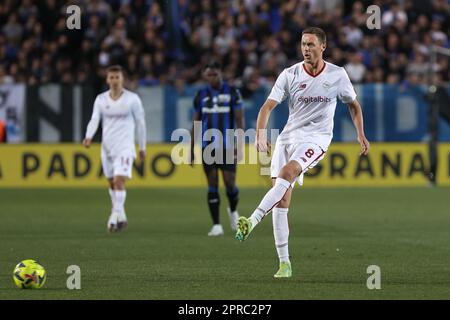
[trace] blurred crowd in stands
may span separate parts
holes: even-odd
[[[299,46],[301,31],[308,26],[319,26],[327,32],[326,60],[345,67],[353,83],[402,83],[425,84],[430,67],[444,81],[449,82],[449,56],[439,56],[435,65],[430,65],[430,49],[433,44],[450,48],[450,4],[449,0],[393,0],[389,1],[305,0],[71,0],[1,0],[0,5],[0,83],[25,83],[32,85],[57,82],[67,84],[96,84],[101,86],[107,65],[119,63],[125,67],[129,86],[171,84],[179,87],[201,81],[202,66],[211,59],[219,60],[224,67],[224,78],[242,88],[244,94],[248,95],[263,85],[272,83],[283,68],[302,60]],[[69,30],[66,25],[66,7],[77,4],[81,9],[81,30]],[[368,16],[366,10],[369,5],[378,5],[381,9],[381,29],[368,30],[366,23]]]

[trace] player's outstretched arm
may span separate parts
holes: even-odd
[[[196,133],[194,130],[196,121],[200,121],[201,119],[200,113],[198,111],[194,111],[193,118],[191,133],[190,148],[190,156],[189,163],[192,167],[194,165],[195,161],[195,154],[194,150],[195,146],[195,142],[197,138],[195,135]]]
[[[274,84],[268,98],[262,106],[259,112],[257,120],[256,136],[255,143],[258,152],[265,152],[269,153],[271,147],[269,142],[267,140],[267,132],[266,128],[272,110],[287,97],[288,79],[286,69],[280,73],[280,74]]]
[[[236,88],[232,94],[232,105],[234,113],[235,121],[236,125],[236,129],[241,130],[244,134],[245,126],[243,106],[243,102],[241,94],[239,90]],[[245,143],[244,139],[237,138],[237,143],[235,149],[235,153],[236,159],[239,163],[243,159],[244,155]]]
[[[361,106],[357,100],[355,98],[355,100],[347,104],[347,107],[348,105],[352,120],[357,132],[357,139],[361,146],[361,151],[360,155],[367,155],[369,151],[370,145],[370,144],[366,137],[365,137],[363,121],[363,115]]]
[[[83,141],[83,145],[87,148],[89,148],[91,144],[93,138],[98,128],[101,116],[100,109],[98,103],[98,98],[96,98],[91,119],[87,127],[85,138]]]
[[[235,116],[236,128],[242,130],[243,133],[245,129],[244,120],[244,113],[242,109],[236,109],[234,112]],[[244,139],[239,139],[238,137],[237,142],[235,149],[235,155],[238,162],[239,162],[243,159],[244,155],[245,144]]]
[[[261,108],[258,114],[257,121],[256,136],[255,145],[258,152],[267,152],[270,150],[271,146],[267,139],[267,133],[266,129],[269,118],[272,111],[278,104],[277,100],[267,99]]]

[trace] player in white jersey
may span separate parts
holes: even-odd
[[[121,66],[114,65],[108,68],[106,81],[109,86],[109,90],[98,95],[95,100],[92,117],[88,125],[86,134],[83,144],[87,148],[91,146],[92,139],[98,128],[100,120],[102,121],[102,135],[101,156],[103,171],[110,184],[109,194],[111,198],[112,208],[107,227],[110,232],[120,231],[127,227],[128,223],[124,207],[126,198],[125,183],[127,178],[131,178],[133,163],[136,157],[135,144],[135,126],[137,130],[140,162],[145,159],[146,151],[146,130],[144,110],[139,96],[123,87],[124,77]]]
[[[327,62],[323,60],[323,53],[326,47],[326,36],[323,30],[319,28],[306,28],[302,33],[301,50],[305,60],[283,70],[277,79],[268,98],[261,108],[258,116],[257,123],[256,147],[259,152],[268,152],[270,145],[267,140],[266,127],[271,112],[279,103],[288,97],[289,113],[289,118],[282,132],[278,137],[271,161],[271,174],[273,186],[266,194],[258,206],[249,218],[243,217],[238,218],[238,229],[235,237],[240,241],[246,240],[253,228],[272,210],[273,229],[276,248],[280,262],[278,271],[273,277],[280,278],[289,277],[293,274],[289,258],[288,243],[289,230],[287,217],[292,191],[296,181],[302,186],[304,173],[316,165],[324,156],[332,139],[333,127],[333,120],[337,99],[348,105],[361,147],[361,155],[367,155],[369,150],[369,143],[364,134],[362,109],[356,98],[356,94],[346,72],[343,68]]]

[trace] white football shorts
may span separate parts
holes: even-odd
[[[132,171],[134,159],[130,154],[126,153],[116,156],[109,156],[104,152],[101,153],[101,158],[103,170],[105,177],[109,179],[113,178],[115,176],[124,176],[128,178],[132,178]]]
[[[278,177],[280,171],[288,162],[293,160],[297,161],[302,169],[302,172],[298,178],[291,184],[292,188],[295,186],[295,182],[298,181],[299,185],[302,186],[304,173],[318,164],[325,156],[325,151],[318,145],[314,143],[285,144],[280,144],[276,143],[271,162],[271,177],[274,178]]]

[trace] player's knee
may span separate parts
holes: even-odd
[[[227,188],[234,188],[236,179],[234,174],[224,174],[223,176],[224,180],[224,184],[225,184]]]
[[[218,185],[219,183],[217,179],[208,179],[208,187],[218,188]]]
[[[124,190],[124,184],[122,183],[117,182],[115,183],[114,184],[114,190],[120,190],[118,191],[123,190]]]
[[[301,172],[301,168],[299,164],[294,161],[290,161],[281,171],[279,177],[291,182],[295,180],[295,178],[299,176]]]
[[[280,172],[279,177],[290,182],[294,179],[293,174],[289,171],[291,170],[285,169],[284,169]]]
[[[213,175],[209,175],[207,176],[208,186],[214,187],[217,187],[218,185],[218,177]]]
[[[122,178],[115,178],[114,181],[114,189],[117,190],[124,190],[125,188],[125,180]]]
[[[225,181],[224,179],[224,183],[228,193],[228,191],[233,191],[236,187],[235,182],[234,180],[230,181],[231,180]]]

